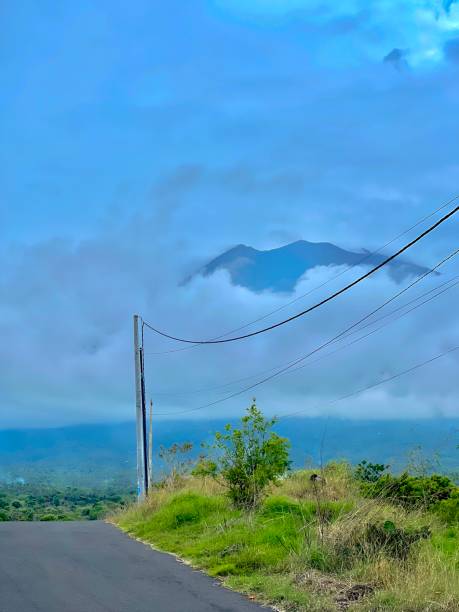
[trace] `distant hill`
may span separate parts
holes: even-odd
[[[135,482],[135,423],[128,422],[119,424],[85,425],[52,429],[0,430],[0,480],[22,478],[28,481],[34,480],[82,485],[102,484],[113,481]],[[447,471],[457,470],[459,466],[457,445],[459,440],[459,419],[440,419],[385,421],[356,421],[334,418],[298,418],[281,421],[275,429],[290,439],[292,444],[291,456],[296,466],[302,466],[309,459],[319,463],[322,453],[324,461],[343,458],[355,463],[364,458],[374,461],[391,463],[397,470],[407,462],[409,451],[420,446],[425,454],[431,458],[438,451],[443,469]],[[154,441],[156,449],[161,445],[169,446],[176,442],[192,441],[198,454],[200,442],[210,439],[214,432],[222,429],[227,419],[217,420],[163,421],[155,424]],[[160,464],[155,458],[156,467]]]
[[[241,244],[223,253],[204,266],[197,274],[208,276],[219,270],[228,270],[233,284],[245,287],[255,292],[270,290],[277,292],[292,292],[300,279],[307,271],[319,266],[354,266],[358,264],[367,267],[373,267],[383,261],[387,256],[380,254],[371,254],[367,251],[359,252],[348,251],[329,243],[316,243],[300,240],[281,247],[263,251]],[[402,260],[395,260],[388,265],[389,272],[393,279],[399,282],[406,277],[420,275],[425,272],[427,268]]]

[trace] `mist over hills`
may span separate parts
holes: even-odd
[[[387,256],[383,254],[372,254],[367,251],[359,252],[348,251],[330,243],[314,243],[303,240],[299,240],[281,247],[269,250],[258,250],[250,246],[240,244],[226,251],[212,260],[196,273],[204,276],[208,276],[219,270],[228,270],[233,284],[242,286],[255,292],[270,290],[277,292],[292,292],[300,279],[307,271],[319,266],[350,266],[361,265],[365,267],[373,267],[381,263]],[[388,264],[388,270],[391,277],[397,282],[401,282],[405,277],[424,274],[426,268],[404,260],[395,260]]]
[[[0,480],[12,480],[18,478],[84,485],[96,485],[114,480],[135,483],[135,422],[128,422],[120,424],[84,425],[49,429],[0,430]],[[421,448],[424,456],[431,459],[438,453],[441,469],[450,472],[458,469],[459,419],[448,419],[359,421],[334,418],[292,418],[278,423],[275,428],[278,433],[289,438],[292,444],[291,455],[295,466],[300,467],[310,460],[316,463],[333,459],[346,459],[354,463],[364,459],[389,463],[396,469],[401,469],[408,461],[410,451]],[[228,419],[213,420],[163,421],[154,424],[154,449],[190,440],[199,455],[201,442],[211,439],[215,431],[222,430]],[[161,467],[157,456],[155,460],[156,474]]]

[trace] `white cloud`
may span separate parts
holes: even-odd
[[[154,244],[139,249],[133,248],[133,225],[113,244],[113,236],[103,235],[85,245],[73,246],[53,243],[25,251],[0,286],[1,299],[0,400],[2,408],[0,426],[63,424],[76,422],[129,419],[133,416],[132,315],[136,311],[167,331],[190,336],[212,337],[283,305],[288,298],[267,292],[259,295],[231,285],[225,272],[206,279],[198,277],[186,286],[176,286],[182,271],[167,264],[173,257],[174,245]],[[450,416],[457,414],[455,375],[459,361],[452,355],[422,372],[330,407],[330,400],[392,374],[459,342],[457,318],[458,292],[454,291],[354,346],[215,407],[189,414],[194,417],[239,414],[254,394],[266,411],[280,414],[302,409],[305,414],[335,413],[350,416],[422,416],[439,413]],[[240,383],[217,392],[168,398],[153,392],[193,390],[211,387],[267,370],[306,353],[379,304],[398,289],[384,272],[342,298],[307,317],[264,336],[222,346],[205,347],[159,356],[146,356],[148,392],[154,396],[157,412],[169,412],[196,407],[244,386]],[[355,270],[278,314],[273,321],[316,300],[359,272]],[[298,285],[295,297],[324,281],[334,270],[316,268]],[[146,331],[146,351],[150,353],[177,346]],[[440,280],[425,281],[403,299],[407,300]],[[454,265],[444,272],[453,273]]]

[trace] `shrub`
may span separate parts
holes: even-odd
[[[427,539],[431,535],[429,527],[423,527],[419,529],[406,529],[396,527],[393,522],[388,520],[381,524],[372,524],[368,525],[365,537],[365,547],[375,554],[382,552],[396,559],[405,560],[409,555],[412,545],[422,539]]]
[[[270,430],[275,423],[276,419],[266,420],[254,402],[243,418],[239,429],[233,428],[230,424],[226,425],[224,433],[216,432],[215,441],[211,448],[217,452],[217,461],[209,463],[209,473],[219,475],[228,489],[228,494],[234,505],[239,508],[253,508],[258,505],[267,486],[271,483],[275,483],[278,477],[284,474],[290,467],[290,463],[288,452],[289,444],[288,440],[277,435]]]
[[[407,473],[403,473],[400,477],[395,477],[389,474],[383,475],[375,482],[363,482],[361,486],[363,493],[369,497],[378,497],[389,498],[392,502],[397,503],[406,507],[412,507],[423,506],[427,508],[431,507],[439,501],[449,499],[457,489],[453,482],[446,476],[436,474],[429,476],[412,476]]]
[[[92,508],[90,508],[88,515],[89,520],[97,520],[102,519],[106,512],[106,510],[101,504],[97,503],[95,504],[94,504]]]
[[[429,527],[425,526],[420,528],[396,526],[392,520],[373,520],[364,525],[356,524],[354,530],[350,524],[348,533],[338,534],[334,534],[334,539],[329,540],[329,567],[335,569],[350,568],[359,560],[371,560],[381,555],[402,561],[407,559],[414,544],[423,539],[429,538],[431,534]]]
[[[373,483],[378,481],[386,470],[390,467],[384,464],[372,463],[362,460],[356,467],[354,473],[355,478],[360,481]]]
[[[51,514],[44,514],[38,519],[41,521],[56,521],[57,519],[57,517],[55,515]]]
[[[433,509],[442,521],[449,525],[459,524],[459,492],[457,491],[448,499],[442,500],[435,505]]]

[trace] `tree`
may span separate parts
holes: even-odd
[[[247,413],[241,420],[241,428],[234,428],[229,424],[225,426],[224,433],[217,432],[211,448],[216,452],[216,461],[207,461],[207,472],[220,476],[228,489],[228,494],[234,505],[239,508],[253,508],[258,505],[267,486],[273,483],[290,468],[289,451],[290,444],[288,440],[271,431],[277,419],[266,419],[256,405],[254,400]]]

